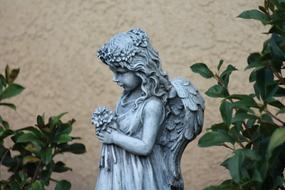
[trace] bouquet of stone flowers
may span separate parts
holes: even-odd
[[[115,122],[116,118],[114,113],[110,110],[105,107],[98,107],[92,115],[92,120],[91,118],[92,123],[95,127],[96,131],[96,135],[103,131],[109,132],[109,130],[113,130],[115,129],[110,127],[112,122]],[[111,170],[110,169],[111,164],[115,164],[116,162],[116,158],[113,145],[103,144],[102,147],[101,152],[100,167],[103,168],[105,167],[107,170]]]

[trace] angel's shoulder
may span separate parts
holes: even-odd
[[[161,111],[164,105],[163,105],[162,101],[158,98],[153,96],[154,97],[151,97],[146,100],[144,101],[146,101],[144,107],[144,112],[157,111]]]

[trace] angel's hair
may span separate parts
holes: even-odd
[[[167,100],[168,92],[170,90],[171,86],[168,76],[161,66],[158,52],[153,48],[145,32],[140,29],[133,29],[127,32],[120,33],[111,38],[102,48],[98,50],[98,56],[102,61],[104,63],[116,70],[116,69],[121,68],[132,72],[141,79],[141,89],[144,94],[135,101],[135,108],[142,102],[146,99],[152,96],[158,97],[165,104]]]

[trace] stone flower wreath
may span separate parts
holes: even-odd
[[[99,107],[94,111],[96,112],[93,112],[91,121],[94,126],[95,126],[96,134],[97,136],[100,132],[104,131],[113,130],[114,128],[109,127],[109,123],[110,124],[116,120],[115,114],[110,110],[105,107]],[[102,168],[106,168],[108,172],[109,170],[110,172],[111,168],[110,166],[113,164],[116,164],[116,158],[114,149],[113,145],[106,144],[102,144],[101,155],[101,157],[99,167]]]

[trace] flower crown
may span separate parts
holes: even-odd
[[[131,63],[132,58],[136,55],[141,52],[142,48],[146,48],[148,45],[148,37],[146,33],[141,29],[139,28],[135,28],[137,29],[131,29],[130,31],[121,33],[118,34],[113,37],[99,49],[97,53],[97,57],[101,59],[103,63],[108,64],[106,65],[118,67],[119,66],[124,67],[129,64]]]

